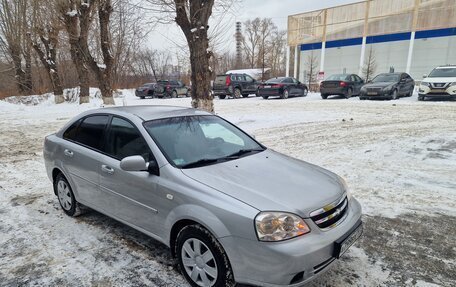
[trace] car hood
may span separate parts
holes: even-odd
[[[266,150],[260,153],[234,160],[204,167],[181,170],[185,175],[195,180],[241,201],[261,211],[280,211],[291,212],[308,219],[311,212],[335,201],[341,198],[345,192],[344,187],[337,175],[314,165],[295,159],[270,150]]]
[[[423,82],[434,83],[449,83],[456,82],[456,77],[437,77],[433,78],[427,78],[423,79]]]
[[[385,88],[389,86],[392,86],[398,83],[392,82],[379,82],[377,83],[370,83],[363,86],[363,87],[368,88]]]

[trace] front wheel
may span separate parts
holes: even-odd
[[[306,87],[303,91],[303,95],[305,98],[308,94],[308,90]]]
[[[172,98],[177,98],[178,96],[178,95],[177,91],[173,91],[171,95]]]
[[[418,101],[424,101],[425,99],[425,97],[423,96],[418,96]]]
[[[266,100],[270,97],[266,95],[263,95],[262,98]]]
[[[329,96],[325,94],[321,94],[322,99],[327,99],[328,97]]]
[[[398,98],[398,91],[396,90],[394,90],[390,98],[392,100],[397,100]]]
[[[347,99],[351,98],[353,96],[353,92],[352,89],[348,89],[346,96]]]
[[[289,95],[289,91],[286,89],[285,89],[282,94],[281,97],[283,99],[288,99]]]
[[[227,255],[218,241],[205,229],[199,225],[191,225],[183,228],[179,233],[177,237],[175,254],[177,255],[180,269],[187,281],[194,287],[222,287],[235,285],[233,274]]]

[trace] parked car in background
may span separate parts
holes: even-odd
[[[294,78],[290,77],[278,77],[267,80],[264,84],[260,85],[258,93],[263,99],[267,99],[270,97],[279,97],[283,99],[293,96],[307,96],[308,92],[308,87]]]
[[[364,80],[359,77],[358,75],[354,74],[336,74],[329,76],[326,80],[321,82],[320,87],[320,91],[322,99],[326,99],[332,95],[343,96],[347,98],[351,98],[353,96],[359,96],[361,88],[364,84]]]
[[[213,90],[214,96],[218,96],[220,99],[224,99],[228,96],[235,98],[247,97],[251,94],[257,94],[260,82],[257,81],[250,76],[246,74],[225,74],[217,76],[213,83]]]
[[[437,98],[456,99],[456,65],[451,65],[447,66],[442,66],[435,68],[427,77],[426,75],[420,85],[418,93],[418,100],[422,101],[428,98]]]
[[[181,81],[173,80],[159,80],[155,88],[155,96],[161,98],[167,97],[176,98],[180,96],[183,96],[188,97],[189,95],[189,90]]]
[[[135,95],[140,98],[143,99],[144,99],[147,97],[154,97],[154,94],[156,83],[147,83],[142,86],[136,89],[135,91]]]
[[[406,73],[384,73],[376,76],[373,80],[366,84],[361,88],[360,97],[359,95],[360,100],[371,99],[386,99],[395,100],[401,97],[408,97],[412,96],[414,91],[415,85],[415,81]]]
[[[165,106],[129,106],[88,111],[76,117],[56,133],[45,138],[43,155],[47,174],[54,187],[54,192],[64,212],[70,217],[81,214],[81,205],[87,206],[142,232],[168,246],[190,286],[218,287],[233,286],[237,283],[259,286],[301,286],[321,274],[347,251],[362,234],[361,205],[351,194],[344,180],[335,174],[318,166],[270,150],[234,125],[215,115],[195,109]],[[84,234],[74,233],[78,240],[84,240]]]

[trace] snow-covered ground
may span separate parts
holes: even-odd
[[[364,211],[365,231],[363,238],[337,263],[311,286],[456,286],[456,102],[418,102],[416,96],[395,101],[360,101],[356,98],[321,100],[318,94],[312,94],[305,98],[275,99],[265,100],[258,98],[215,100],[216,112],[252,134],[268,147],[292,156],[320,165],[337,173],[346,179],[354,196],[361,202]],[[177,271],[166,247],[138,232],[92,210],[77,219],[67,217],[60,209],[45,172],[42,157],[42,144],[45,136],[56,131],[72,117],[83,111],[99,107],[102,100],[93,97],[90,104],[80,105],[67,103],[55,106],[51,94],[45,99],[38,97],[26,102],[35,106],[15,104],[0,101],[0,286],[188,286]],[[134,97],[134,91],[126,90],[116,100],[116,105],[143,105],[156,104],[190,106],[190,99],[153,99],[141,100]]]

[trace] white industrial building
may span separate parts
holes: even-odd
[[[302,81],[308,81],[309,73],[312,61],[315,73],[325,77],[337,73],[356,73],[363,77],[363,70],[367,65],[370,55],[376,67],[375,73],[388,72],[393,69],[397,72],[406,72],[419,81],[424,74],[428,74],[435,66],[450,64],[456,64],[456,0],[368,0],[352,4],[294,15],[288,17],[288,30],[287,75],[291,75]]]

